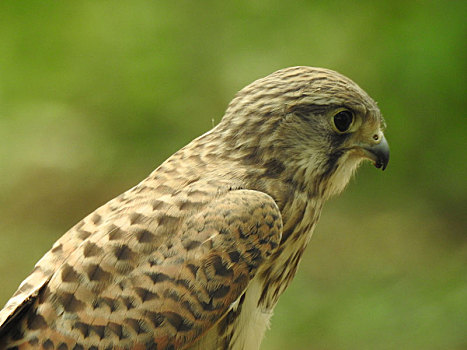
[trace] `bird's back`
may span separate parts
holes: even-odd
[[[281,223],[277,206],[269,196],[243,189],[240,168],[234,170],[220,159],[214,164],[203,156],[203,138],[193,142],[167,160],[146,179],[138,185],[99,208],[70,229],[37,264],[34,270],[2,311],[3,321],[0,348],[16,346],[20,349],[38,346],[60,348],[74,348],[77,344],[83,348],[139,348],[170,348],[171,344],[187,344],[213,326],[239,298],[256,266],[265,256],[260,245],[278,246],[281,227],[273,227]],[[256,231],[264,230],[263,241],[259,243],[260,236],[250,235],[250,217],[244,218],[239,213],[257,200],[260,207],[278,211],[268,224],[273,226],[256,227]],[[232,224],[239,228],[243,237],[229,237]],[[228,225],[220,218],[228,218]]]

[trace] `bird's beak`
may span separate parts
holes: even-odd
[[[361,148],[365,150],[366,155],[372,160],[376,168],[380,168],[384,171],[388,164],[389,160],[390,152],[388,143],[383,134],[380,141],[380,142],[376,144],[372,145],[367,145]]]

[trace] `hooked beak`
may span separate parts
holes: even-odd
[[[384,171],[388,164],[389,160],[390,152],[388,143],[383,134],[379,143],[369,146],[362,147],[366,152],[367,156],[373,161],[376,168],[380,168]]]

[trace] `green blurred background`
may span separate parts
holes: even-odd
[[[262,348],[267,350],[290,349],[466,349],[467,343],[466,137],[467,2],[463,1],[335,1],[113,1],[0,1],[0,303],[5,302],[36,262],[65,231],[92,210],[140,181],[169,155],[217,123],[236,91],[254,80],[286,66],[305,65],[328,67],[351,77],[377,101],[388,123],[387,136],[391,146],[391,162],[384,174],[366,163],[344,194],[328,203],[296,278],[279,303]]]

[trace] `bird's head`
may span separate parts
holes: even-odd
[[[328,197],[343,190],[359,164],[367,158],[378,168],[386,169],[389,159],[389,147],[383,133],[385,123],[375,102],[357,84],[340,74],[326,69],[306,67],[292,67],[280,70],[247,86],[239,92],[229,106],[219,128],[228,146],[229,150],[251,164],[255,164],[265,171],[263,176],[277,178],[287,181],[323,197]]]

